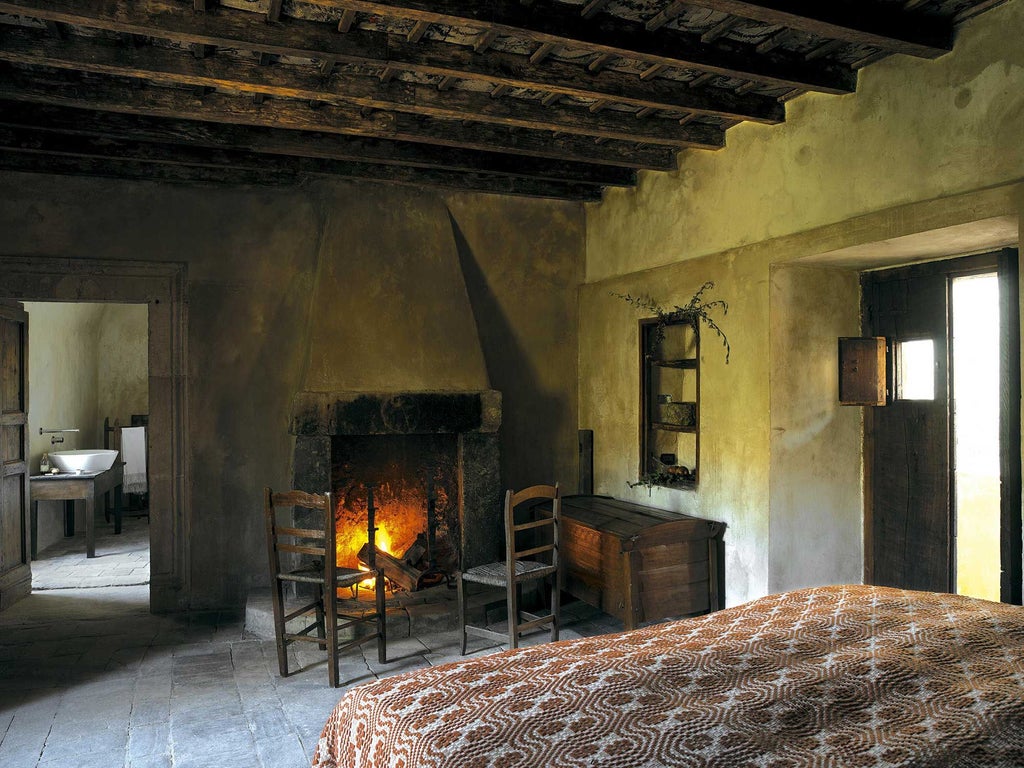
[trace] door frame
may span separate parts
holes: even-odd
[[[17,512],[18,517],[19,559],[18,564],[0,573],[0,610],[4,610],[18,600],[28,595],[31,590],[31,565],[29,515],[29,479],[28,452],[29,440],[27,415],[29,407],[28,375],[27,371],[29,355],[28,326],[28,316],[21,303],[0,300],[0,319],[20,324],[20,358],[17,370],[21,379],[18,385],[20,396],[20,409],[13,415],[0,414],[0,424],[9,427],[22,426],[20,444],[18,448],[21,460],[5,461],[0,465],[0,479],[21,475],[20,508]],[[0,515],[6,517],[9,512],[0,500]],[[0,519],[0,526],[7,520]]]
[[[191,457],[188,423],[187,267],[184,263],[64,258],[45,256],[0,256],[0,272],[5,276],[0,286],[0,297],[23,301],[45,301],[103,303],[145,303],[148,307],[149,426],[150,542],[151,550],[150,611],[158,613],[187,609],[190,601]]]
[[[949,258],[901,267],[884,268],[861,274],[861,303],[862,333],[871,335],[868,295],[863,287],[871,274],[883,271],[891,275],[908,277],[943,274],[948,278],[976,273],[998,272],[1000,287],[1000,379],[1003,384],[1000,400],[1000,464],[1001,482],[1000,505],[1000,601],[1021,605],[1024,582],[1024,564],[1021,559],[1024,541],[1024,510],[1021,497],[1021,386],[1018,251],[1014,248],[1004,248],[998,251]],[[874,583],[873,537],[874,533],[873,505],[874,443],[873,410],[865,414],[863,459],[864,473],[864,583]],[[950,547],[955,533],[955,510],[952,504],[953,490],[953,443],[950,439],[949,515]],[[887,382],[888,400],[892,398],[894,389],[891,339],[887,339],[888,360]],[[954,557],[949,554],[950,584],[954,583]],[[947,330],[950,326],[949,281],[947,288]],[[950,385],[947,407],[951,409],[952,389]],[[1006,396],[1016,391],[1017,397]]]

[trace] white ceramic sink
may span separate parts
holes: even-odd
[[[92,450],[68,450],[48,453],[52,464],[64,473],[91,473],[100,472],[110,469],[118,455],[118,450],[109,450],[96,449]]]

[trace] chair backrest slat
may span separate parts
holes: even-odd
[[[514,553],[516,559],[522,559],[530,557],[534,555],[549,551],[553,551],[555,547],[551,544],[545,544],[547,545],[538,546],[523,550],[518,550]]]
[[[322,540],[325,536],[325,532],[323,529],[319,530],[300,528],[293,528],[281,526],[276,526],[276,532],[279,538],[284,536],[299,538],[319,539]]]
[[[545,552],[551,552],[551,565],[558,566],[558,530],[560,514],[560,493],[557,483],[553,485],[535,485],[516,492],[508,490],[505,495],[506,564],[510,580],[514,575],[514,562]],[[516,543],[516,534],[523,531],[541,528],[543,526],[551,526],[551,541],[541,545],[519,550]],[[515,508],[532,501],[540,502],[546,500],[551,502],[549,514],[545,509],[537,511],[542,517],[517,524],[515,520]]]
[[[295,545],[279,542],[276,549],[281,552],[287,552],[299,554],[306,554],[321,557],[326,557],[326,548],[322,547]]]

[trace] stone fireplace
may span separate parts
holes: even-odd
[[[339,566],[356,567],[360,548],[366,541],[367,487],[373,486],[378,548],[399,559],[411,549],[418,553],[415,559],[422,568],[427,556],[419,551],[430,533],[431,553],[438,569],[445,573],[500,559],[503,541],[498,435],[501,419],[501,395],[494,390],[464,392],[346,393],[301,392],[294,399],[290,431],[295,437],[293,487],[316,493],[329,488],[334,496]],[[432,499],[433,525],[428,526],[428,497]]]

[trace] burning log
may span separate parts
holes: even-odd
[[[407,564],[411,566],[416,566],[422,559],[426,553],[427,549],[426,539],[424,534],[419,534],[413,543],[402,556],[402,560]]]
[[[397,586],[410,591],[416,591],[420,586],[421,571],[380,549],[376,547],[376,565],[384,571],[385,576]],[[358,554],[358,558],[362,563],[366,564],[369,558],[369,544],[364,544]]]

